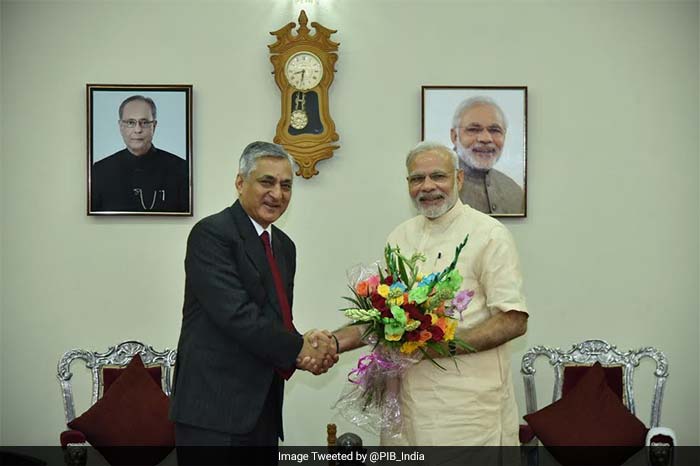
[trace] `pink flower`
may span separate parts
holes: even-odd
[[[379,277],[378,275],[373,275],[366,280],[366,281],[368,285],[368,289],[369,293],[370,293],[374,292],[377,288],[380,282]]]

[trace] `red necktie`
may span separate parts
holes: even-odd
[[[292,312],[286,294],[278,266],[272,252],[268,231],[264,231],[260,236],[262,241],[273,278],[278,300],[282,313],[283,320],[285,328],[292,332],[296,332],[292,320]],[[281,369],[277,368],[276,370],[280,376],[287,380],[291,377],[294,372],[295,368],[289,369]]]

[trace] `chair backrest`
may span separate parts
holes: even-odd
[[[617,367],[621,368],[622,376],[622,385],[621,390],[623,402],[630,412],[636,415],[633,386],[634,371],[644,357],[655,360],[656,366],[654,373],[656,379],[649,427],[659,427],[661,406],[665,384],[668,374],[668,363],[665,354],[653,347],[648,347],[622,352],[612,345],[602,340],[587,340],[572,346],[570,350],[566,351],[556,348],[537,346],[527,351],[522,358],[521,371],[524,381],[527,414],[537,411],[537,403],[535,385],[535,374],[534,361],[541,356],[546,357],[553,369],[555,376],[552,403],[562,398],[562,393],[565,383],[566,367],[590,365],[599,362],[604,368]],[[606,373],[609,383],[617,377],[613,370]]]
[[[79,349],[70,350],[63,354],[58,363],[57,370],[57,377],[61,386],[66,424],[75,418],[75,410],[71,379],[73,375],[70,369],[71,364],[77,359],[84,361],[86,367],[91,370],[92,382],[92,390],[91,405],[95,404],[103,392],[105,380],[109,383],[109,377],[105,377],[104,370],[111,368],[122,368],[127,366],[135,354],[139,354],[146,368],[160,367],[161,387],[166,395],[170,396],[172,372],[176,359],[176,350],[165,349],[164,351],[159,351],[138,341],[124,341],[102,353]]]

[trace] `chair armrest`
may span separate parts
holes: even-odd
[[[83,433],[77,430],[65,430],[60,435],[60,439],[61,445],[64,451],[64,464],[67,466],[85,466],[87,462],[87,448],[89,445]]]
[[[676,445],[677,443],[675,432],[671,429],[667,427],[654,427],[649,430],[646,437],[645,446],[650,447],[653,443],[656,446],[663,446],[667,445],[672,447]]]
[[[87,440],[84,434],[77,430],[65,430],[60,435],[60,441],[61,447],[65,449],[69,444],[83,444],[83,443],[87,445]]]

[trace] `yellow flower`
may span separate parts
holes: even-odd
[[[438,319],[438,316],[435,314],[431,313],[427,313],[425,314],[431,317],[431,325],[435,325]]]
[[[422,346],[421,342],[415,341],[407,341],[401,346],[400,351],[405,354],[409,354],[415,351],[418,347]]]
[[[391,306],[392,305],[400,306],[404,304],[404,298],[403,294],[399,296],[394,298],[391,298],[387,300],[387,304]]]
[[[457,327],[458,321],[456,320],[450,319],[447,323],[445,331],[444,341],[449,341],[453,340],[455,335],[455,331]]]
[[[387,284],[382,284],[377,287],[377,293],[381,296],[385,298],[389,295],[390,288]]]
[[[416,329],[420,326],[421,322],[417,320],[409,319],[408,319],[406,324],[405,331],[412,331]]]
[[[400,332],[402,333],[390,334],[385,333],[385,339],[388,341],[399,341],[403,335],[404,331]]]

